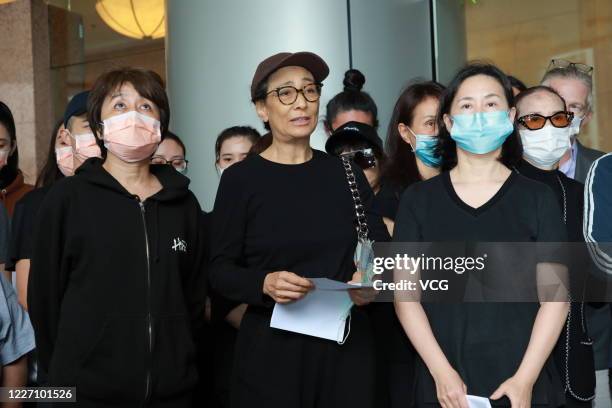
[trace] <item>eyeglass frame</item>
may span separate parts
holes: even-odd
[[[528,130],[532,131],[539,130],[545,127],[547,120],[554,128],[566,128],[571,126],[575,113],[570,111],[564,110],[555,113],[549,116],[542,115],[537,113],[527,114],[517,118],[517,122],[524,126]],[[530,116],[537,116],[545,119],[542,127],[536,129],[532,129],[528,127],[525,123],[524,118]],[[560,113],[565,113],[568,117],[569,123],[565,126],[557,126],[552,122],[551,118],[559,114]]]
[[[554,69],[567,69],[573,66],[577,70],[583,73],[591,76],[594,70],[594,67],[583,63],[578,63],[563,59],[551,59],[548,67],[546,71],[548,72]],[[563,66],[558,64],[558,62],[562,62],[567,65]]]
[[[176,168],[173,164],[174,163],[171,162],[180,160],[185,162],[185,166],[183,170],[187,169],[189,161],[188,160],[184,158],[180,159],[178,158],[170,160],[166,160],[164,157],[160,156],[152,156],[150,160],[152,164],[167,165],[171,165]],[[159,160],[163,160],[163,163],[152,163],[154,159]]]
[[[288,85],[276,88],[271,90],[266,93],[266,97],[272,93],[276,93],[278,99],[281,104],[288,106],[294,104],[297,100],[300,92],[306,101],[311,103],[316,102],[320,99],[321,95],[321,89],[323,84],[319,82],[314,82],[306,85],[300,89],[298,89],[294,86]],[[283,102],[280,97],[279,91],[288,88],[293,88],[296,92],[295,98],[292,102],[288,103]],[[309,100],[306,96],[304,92],[305,88],[312,85],[316,86],[318,93],[317,99],[313,100]]]

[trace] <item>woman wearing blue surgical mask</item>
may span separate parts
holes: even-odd
[[[387,133],[386,148],[388,159],[383,167],[382,176],[382,186],[373,203],[373,210],[382,216],[390,234],[393,234],[394,222],[401,194],[405,188],[415,182],[428,179],[439,174],[440,157],[436,154],[435,149],[437,145],[437,130],[436,117],[439,106],[439,100],[444,89],[442,85],[432,81],[420,81],[411,84],[405,88],[396,102],[389,125]]]
[[[440,148],[443,172],[438,176],[409,187],[402,196],[395,226],[394,242],[561,242],[567,239],[556,197],[548,187],[515,173],[511,169],[520,159],[520,143],[513,125],[515,114],[511,84],[499,68],[486,64],[471,64],[459,71],[444,93],[438,117]],[[478,294],[461,285],[475,282],[479,276],[467,271],[464,280],[451,280],[460,294],[459,300],[442,297],[442,302],[395,302],[396,312],[405,331],[419,355],[416,364],[416,407],[437,406],[457,408],[468,408],[468,394],[491,399],[495,405],[518,407],[556,407],[564,403],[563,387],[550,354],[564,325],[568,310],[568,302],[532,297],[534,301],[509,303],[505,293],[492,292],[502,298],[491,298],[491,292],[474,299],[464,296]],[[483,282],[521,284],[523,270],[499,272],[501,266],[491,259],[482,276]],[[529,290],[534,289],[530,283],[541,278],[542,268],[557,266],[558,260],[542,253],[528,274]],[[476,256],[478,245],[464,245],[465,251]],[[431,270],[419,270],[419,278],[426,279]],[[431,299],[431,293],[420,291],[425,300]],[[567,270],[558,266],[561,274]]]
[[[431,178],[439,173],[440,157],[436,156],[437,136],[436,116],[444,86],[432,81],[415,81],[406,87],[396,101],[387,132],[386,147],[388,159],[382,167],[381,187],[372,204],[372,211],[382,216],[389,232],[392,236],[401,194],[411,184]],[[384,401],[381,406],[399,407],[407,406],[414,396],[413,390],[405,385],[413,381],[413,371],[415,356],[414,348],[406,337],[391,304],[380,302],[370,306],[373,317],[377,356],[377,401]]]
[[[182,174],[187,174],[188,160],[186,160],[186,149],[184,144],[176,134],[168,131],[164,136],[162,141],[157,148],[151,159],[151,164],[168,164],[173,166],[173,168]]]

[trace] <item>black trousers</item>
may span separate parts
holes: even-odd
[[[354,307],[352,311],[350,335],[344,344],[340,345],[332,341],[270,328],[270,310],[257,309],[250,307],[247,311],[241,325],[236,346],[231,395],[231,406],[235,408],[249,407],[286,408],[335,408],[340,407],[363,408],[371,408],[375,407],[374,394],[374,378],[375,366],[371,328],[367,314],[359,308]]]

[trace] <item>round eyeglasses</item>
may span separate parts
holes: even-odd
[[[151,158],[151,164],[156,164],[171,165],[178,171],[182,173],[186,171],[188,164],[188,160],[182,158],[178,158],[170,160],[167,160],[163,157],[159,156],[155,156]]]
[[[305,86],[301,89],[298,89],[292,86],[283,86],[270,91],[265,95],[268,95],[275,92],[280,102],[285,105],[290,105],[294,103],[297,99],[299,93],[302,93],[306,101],[311,102],[315,102],[319,100],[321,94],[321,90],[322,84],[318,83],[313,83]]]

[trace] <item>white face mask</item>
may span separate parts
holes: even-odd
[[[552,168],[563,156],[571,146],[570,139],[570,126],[563,128],[557,128],[548,124],[541,129],[537,130],[520,129],[519,131],[523,146],[523,156],[530,162],[539,167]]]
[[[579,134],[580,130],[580,126],[583,119],[583,118],[576,115],[573,118],[571,123],[569,127],[570,131],[570,136],[576,136]]]
[[[222,168],[218,165],[216,165],[217,173],[218,171],[218,176],[221,177],[225,169],[226,168]]]

